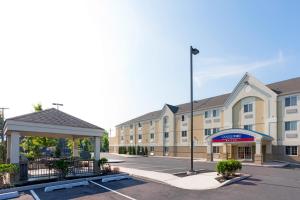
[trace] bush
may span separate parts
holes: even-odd
[[[105,164],[108,162],[108,159],[104,157],[103,157],[99,160],[98,161],[98,166],[101,168],[99,169],[103,169]]]
[[[18,170],[18,166],[14,164],[0,164],[0,174],[9,173],[16,173]]]
[[[67,160],[63,159],[59,160],[56,160],[53,165],[54,168],[59,171],[59,177],[63,179],[66,177],[69,171],[69,168],[70,164]]]
[[[11,181],[13,180],[7,181],[6,176],[7,172],[10,176],[10,178],[11,178],[11,175],[15,175],[18,172],[19,168],[16,164],[0,164],[0,188],[4,188],[4,186],[8,186],[12,183]]]
[[[217,164],[216,169],[218,173],[219,174],[220,174],[225,178],[227,179],[228,178],[235,175],[236,171],[241,170],[242,168],[241,162],[236,160],[227,160],[223,161],[219,161]]]
[[[141,150],[141,155],[145,156],[143,155],[145,155],[144,148],[142,145]]]
[[[132,148],[132,155],[136,155],[136,147],[134,145]]]

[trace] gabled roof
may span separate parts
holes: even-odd
[[[300,77],[290,79],[278,82],[272,83],[265,86],[269,88],[279,95],[284,95],[293,93],[300,92]],[[193,106],[195,111],[196,110],[203,110],[212,108],[217,107],[222,107],[228,98],[231,94],[232,93],[228,93],[226,94],[225,94],[208,98],[195,101]],[[118,125],[118,126],[126,124],[155,119],[159,118],[162,112],[162,110],[158,110],[158,111],[151,112]],[[167,104],[166,105],[171,109],[173,113],[180,114],[186,113],[190,111],[190,103],[183,103],[185,104],[180,104],[175,106]]]
[[[169,105],[171,104],[166,104],[167,107],[174,113],[176,113],[177,112],[179,108],[177,106]]]
[[[11,118],[9,118],[5,121],[9,121],[9,120],[22,122],[37,123],[53,125],[65,126],[81,128],[97,129],[104,130],[104,129],[75,117],[61,111],[54,108],[50,108],[52,109],[47,109],[39,112],[35,112]]]

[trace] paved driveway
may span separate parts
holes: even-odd
[[[154,189],[152,193],[159,194],[159,199],[161,197],[173,199],[180,199],[184,197],[184,199],[244,199],[242,200],[251,199],[300,199],[300,169],[296,167],[294,168],[271,168],[251,166],[243,166],[243,172],[251,174],[252,177],[238,183],[218,189],[205,191],[188,191],[175,188],[164,185]],[[177,159],[164,157],[134,158],[126,158],[117,156],[115,155],[107,154],[103,155],[109,158],[120,159],[127,161],[123,163],[116,163],[115,165],[140,169],[158,171],[168,173],[173,173],[182,172],[188,170],[190,163],[188,159]],[[214,170],[216,164],[212,163],[200,162],[195,162],[195,169],[203,169]],[[169,187],[167,192],[165,187]],[[150,186],[147,190],[151,190]],[[142,193],[145,195],[148,193]]]

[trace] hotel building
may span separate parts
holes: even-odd
[[[253,162],[260,164],[265,161],[274,160],[300,161],[300,139],[299,135],[300,131],[300,77],[282,81],[266,85],[251,75],[246,73],[231,93],[200,100],[194,102],[194,115],[193,119],[194,127],[194,158],[204,158],[210,161],[222,159],[235,159]],[[147,146],[149,155],[160,156],[190,157],[190,124],[191,120],[190,113],[190,103],[175,105],[165,104],[161,110],[151,112],[123,123],[116,126],[116,136],[110,138],[110,152],[118,153],[118,146]]]

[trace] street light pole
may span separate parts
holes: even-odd
[[[191,124],[191,142],[191,160],[190,173],[192,173],[194,172],[193,161],[193,149],[194,145],[193,138],[193,55],[197,55],[199,52],[199,50],[190,46],[190,91],[191,99],[190,106]]]

